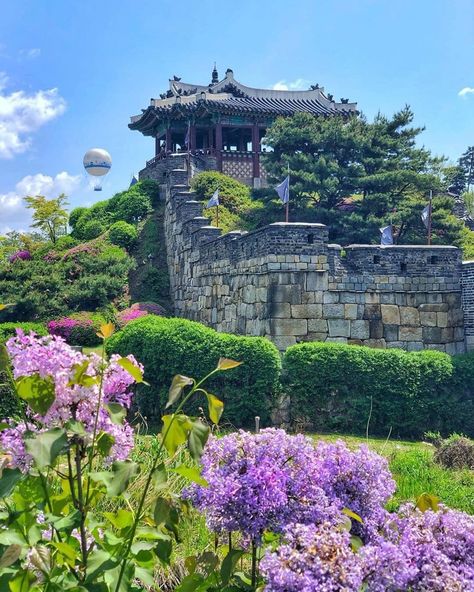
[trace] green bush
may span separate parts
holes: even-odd
[[[98,237],[105,231],[105,227],[103,223],[98,220],[90,220],[82,226],[81,237],[82,239],[87,241],[92,240]]]
[[[281,363],[278,351],[270,341],[259,337],[244,337],[219,333],[198,323],[181,319],[146,316],[126,324],[124,329],[111,337],[107,344],[107,353],[132,354],[145,366],[145,378],[151,386],[139,388],[137,399],[141,413],[151,419],[157,419],[165,405],[171,380],[176,373],[201,378],[216,367],[219,357],[225,357],[244,362],[238,368],[220,373],[208,383],[209,392],[213,392],[225,402],[223,421],[240,427],[253,425],[255,415],[260,416],[263,424],[268,424],[271,410],[277,394]],[[198,413],[198,408],[190,408],[193,413]]]
[[[329,343],[313,342],[290,347],[286,352],[283,362],[283,384],[291,399],[291,413],[293,422],[302,422],[316,430],[364,433],[369,421],[369,432],[373,434],[387,434],[391,431],[394,436],[419,437],[427,430],[438,430],[446,433],[449,424],[454,421],[461,425],[464,420],[449,402],[453,386],[455,364],[450,356],[437,351],[408,352],[392,349],[383,350]],[[455,413],[455,418],[448,416]]]
[[[111,242],[115,245],[125,248],[128,250],[134,245],[137,239],[138,235],[136,227],[124,221],[117,221],[110,227],[109,232],[109,238]]]
[[[8,374],[5,372],[0,371],[0,420],[12,417],[20,412],[20,408],[19,403],[13,392]],[[33,331],[37,334],[42,336],[47,335],[47,331],[44,325],[37,323],[0,323],[0,344],[4,343],[11,337],[15,335],[17,328],[22,330],[26,333]]]

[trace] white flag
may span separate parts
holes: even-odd
[[[219,191],[217,188],[216,190],[208,202],[205,209],[210,208],[215,206],[219,206]]]
[[[422,221],[426,228],[428,228],[429,224],[430,208],[430,204],[428,204],[423,210],[421,216]]]
[[[393,241],[392,226],[390,225],[379,229],[381,233],[381,239],[380,243],[382,246],[387,245],[393,245]]]
[[[289,199],[289,185],[290,181],[289,174],[284,180],[284,181],[275,187],[275,189],[279,196],[283,204],[284,204],[288,203]]]

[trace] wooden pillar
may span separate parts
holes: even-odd
[[[222,127],[222,123],[218,122],[215,127],[216,137],[216,153],[217,167],[218,171],[222,172],[222,152],[223,146]]]
[[[260,177],[259,155],[260,151],[260,145],[259,130],[258,126],[255,122],[252,127],[252,144],[253,174],[253,178],[255,179]]]
[[[157,135],[155,138],[155,156],[159,156],[158,155],[160,152],[160,137]]]
[[[210,149],[213,149],[214,147],[214,132],[212,127],[210,127],[208,131],[208,144]]]
[[[189,140],[190,144],[189,148],[191,152],[192,151],[196,149],[196,128],[195,124],[191,124],[190,127],[190,134]]]
[[[172,143],[171,128],[169,127],[166,129],[165,144],[166,151],[172,151]]]
[[[239,132],[239,146],[238,148],[240,152],[245,151],[244,140],[244,132],[245,132],[244,128],[241,128]]]

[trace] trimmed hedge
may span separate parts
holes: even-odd
[[[9,378],[6,373],[0,371],[0,420],[8,418],[20,412],[19,404],[15,396],[14,398]],[[21,328],[26,333],[33,331],[39,335],[43,336],[48,334],[45,326],[39,323],[17,323],[10,322],[6,323],[0,323],[0,344],[5,343],[10,337],[14,336],[17,328]]]
[[[470,355],[453,357],[437,351],[408,352],[392,349],[383,350],[329,343],[312,342],[293,346],[286,351],[283,362],[283,385],[291,400],[291,417],[293,422],[305,424],[318,431],[337,431],[355,433],[365,433],[370,415],[369,434],[388,435],[391,429],[392,436],[420,438],[427,431],[474,433],[473,407],[474,379],[474,357]]]
[[[137,392],[137,405],[142,414],[152,420],[158,419],[164,408],[172,378],[176,374],[183,374],[199,380],[216,367],[219,357],[225,357],[244,362],[240,367],[219,373],[208,382],[205,388],[223,400],[225,404],[223,424],[230,423],[239,427],[253,425],[255,415],[260,416],[263,424],[268,424],[278,391],[281,363],[280,356],[275,346],[265,338],[239,336],[219,333],[196,322],[175,318],[164,318],[149,315],[129,323],[107,341],[107,353],[132,354],[144,365],[146,381],[150,383],[150,387],[140,386]],[[206,407],[203,397],[197,396],[188,411],[197,414],[200,407]]]

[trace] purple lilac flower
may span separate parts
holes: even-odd
[[[347,508],[362,518],[362,524],[353,520],[353,533],[361,536],[366,542],[376,535],[377,531],[387,516],[384,506],[395,491],[396,485],[389,470],[387,460],[369,449],[363,445],[353,452],[341,440],[334,443],[319,442],[316,447],[313,462],[316,471],[318,482],[329,498],[340,510]]]
[[[267,582],[264,592],[360,592],[362,583],[362,572],[360,562],[350,546],[350,536],[347,531],[335,529],[333,524],[325,522],[317,526],[296,524],[288,527],[285,531],[283,542],[276,552],[270,552],[265,555],[260,564],[261,571]]]
[[[208,527],[214,531],[239,531],[258,543],[264,530],[281,531],[290,522],[313,523],[328,521],[335,523],[340,516],[318,482],[318,468],[314,461],[314,448],[312,440],[301,435],[291,436],[278,429],[266,429],[255,435],[241,430],[221,438],[210,437],[202,457],[203,475],[210,487],[192,486],[185,495],[205,514]]]
[[[74,365],[88,362],[87,374],[93,376],[97,374],[101,363],[99,356],[93,354],[89,357],[75,351],[65,343],[63,339],[55,336],[37,337],[33,334],[25,335],[21,330],[17,330],[17,335],[6,342],[7,349],[12,360],[14,379],[38,373],[42,377],[52,377],[55,385],[55,400],[44,416],[30,413],[28,427],[35,426],[38,432],[54,427],[63,425],[71,419],[81,421],[90,435],[93,431],[96,412],[99,402],[99,385],[85,387],[78,385],[69,386],[69,382],[74,377]],[[130,374],[117,364],[118,355],[113,355],[110,360],[104,374],[102,400],[98,416],[98,429],[106,432],[114,437],[114,443],[108,460],[125,460],[133,447],[133,431],[126,421],[121,426],[113,423],[104,404],[115,402],[129,408],[132,396],[130,389],[134,381]],[[26,430],[24,422],[0,432],[0,444],[7,454],[11,455],[13,464],[27,471],[31,461],[25,449],[22,436]],[[131,355],[127,357],[135,366],[142,368]]]

